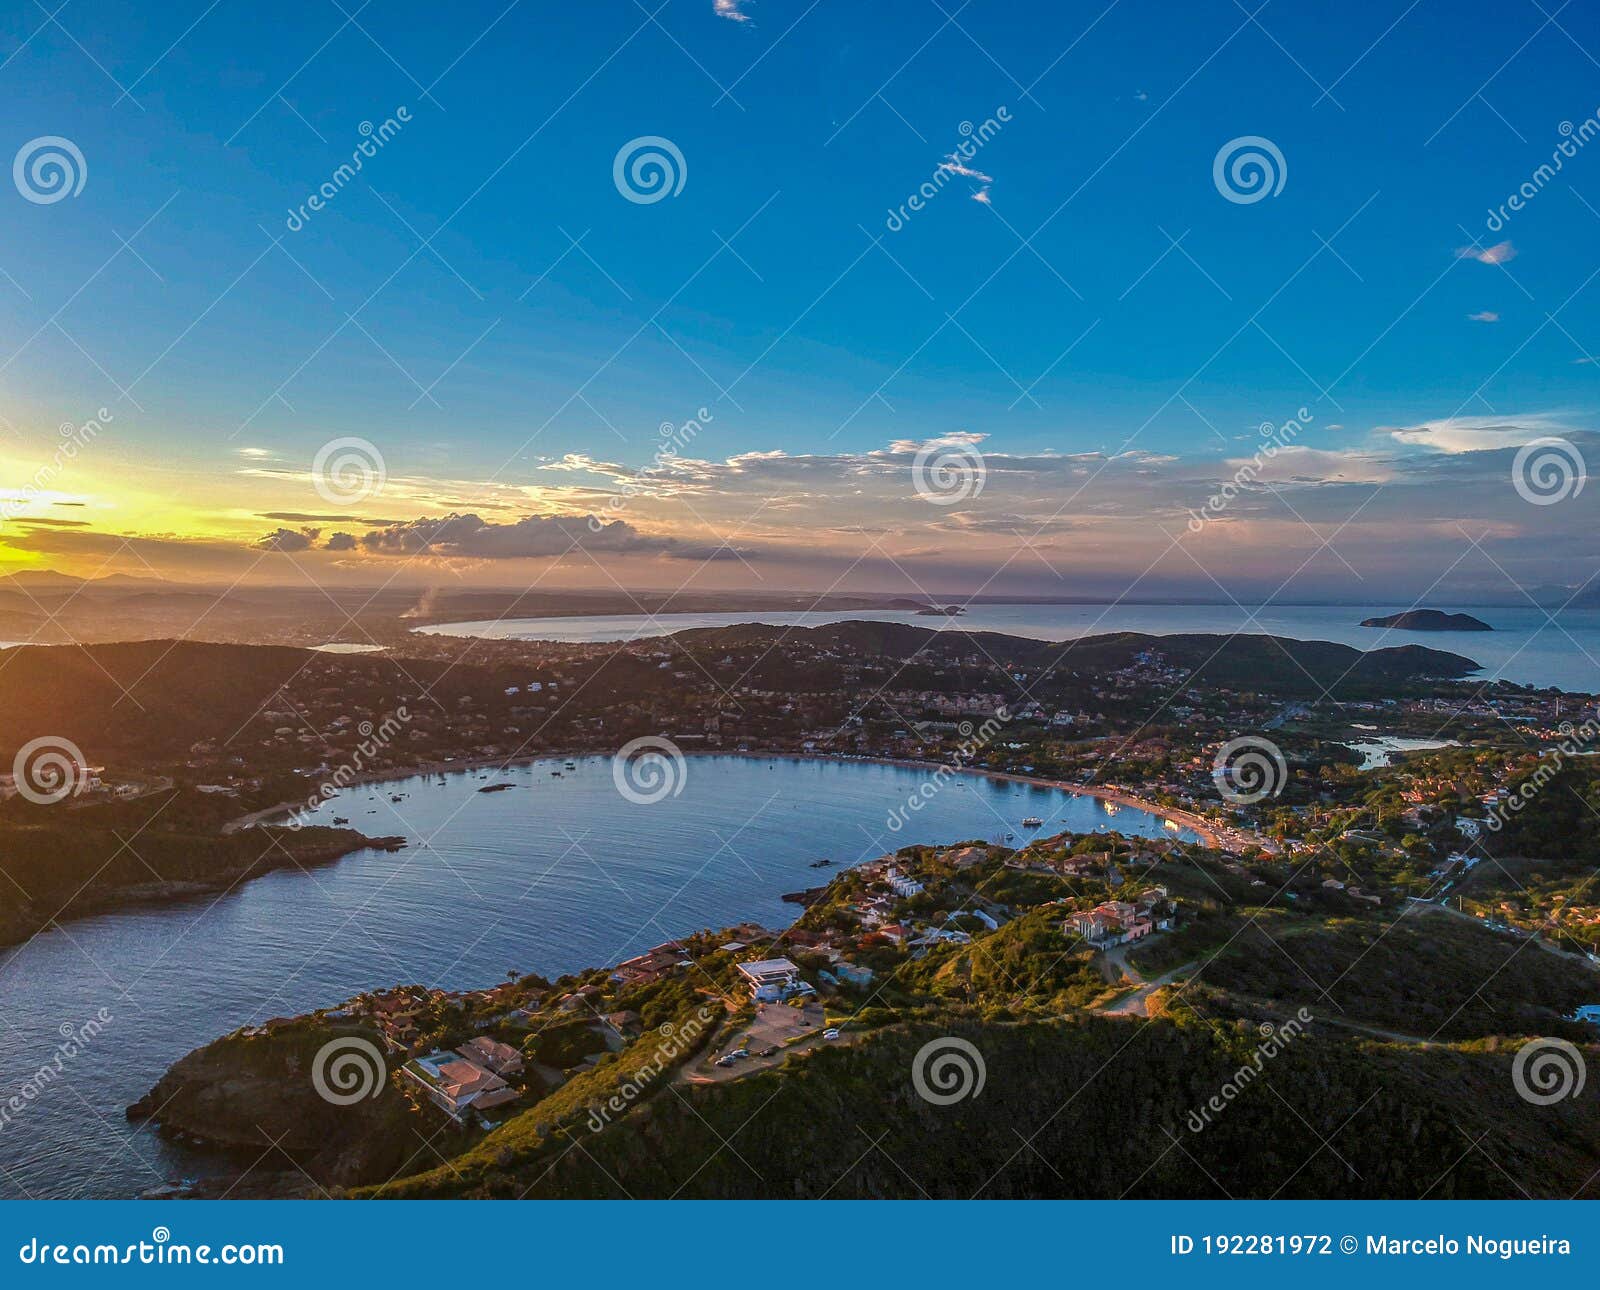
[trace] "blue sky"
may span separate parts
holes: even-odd
[[[1135,451],[1221,469],[1268,422],[1312,413],[1296,449],[1343,453],[1456,451],[1436,441],[1397,443],[1383,431],[1462,417],[1589,434],[1599,341],[1588,280],[1600,264],[1600,147],[1580,153],[1497,232],[1484,221],[1600,103],[1600,20],[1576,6],[1407,4],[1197,4],[750,0],[721,15],[710,0],[572,5],[287,3],[263,14],[234,0],[179,0],[159,7],[74,0],[53,24],[38,6],[13,7],[0,30],[7,148],[47,135],[72,139],[89,168],[81,194],[55,203],[0,202],[0,393],[19,459],[39,460],[63,422],[115,415],[75,484],[111,533],[244,542],[260,514],[327,509],[306,486],[307,463],[330,437],[362,436],[380,448],[393,490],[363,500],[365,517],[408,520],[449,510],[580,513],[609,487],[651,464],[659,424],[711,411],[691,454],[713,465],[754,453],[856,457],[957,434],[1003,460]],[[639,135],[669,138],[686,161],[682,192],[649,205],[624,200],[612,179],[617,150]],[[1282,191],[1252,204],[1225,201],[1212,181],[1217,150],[1240,135],[1268,138],[1285,159]],[[1004,107],[1009,119],[951,181],[895,232],[884,224],[965,136]],[[298,230],[285,221],[377,125],[404,107],[411,119]],[[628,512],[639,530],[708,535],[695,518],[654,495]],[[1042,491],[1023,481],[1003,513],[1052,518]],[[1503,264],[1458,257],[1460,248],[1510,241]],[[548,472],[568,454],[587,454],[611,470]],[[910,560],[938,552],[909,528],[894,534]]]

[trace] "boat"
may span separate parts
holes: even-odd
[[[334,816],[332,821],[334,825],[346,825],[350,822],[347,817]]]
[[[1035,828],[1042,827],[1043,821],[1041,817],[1035,816],[1027,816],[1022,821],[1022,826],[1026,828]]]
[[[485,785],[476,791],[480,793],[493,793],[507,790],[516,786],[512,783],[508,782],[499,782]]]
[[[572,760],[567,760],[564,764],[565,768],[570,770],[576,768],[576,763]]]
[[[560,771],[553,770],[551,773],[552,777],[560,778],[562,775]]]

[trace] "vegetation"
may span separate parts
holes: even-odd
[[[744,1080],[656,1095],[598,1133],[582,1127],[535,1136],[525,1114],[462,1159],[380,1188],[379,1196],[576,1198],[616,1196],[901,1198],[1148,1197],[1501,1197],[1521,1194],[1512,1179],[1532,1179],[1536,1196],[1596,1195],[1600,1117],[1593,1099],[1565,1102],[1533,1117],[1512,1088],[1509,1051],[1402,1048],[1320,1034],[1290,1043],[1253,1085],[1197,1133],[1190,1119],[1248,1059],[1260,1037],[1254,1026],[1215,1029],[1200,1021],[1168,1018],[1131,1030],[1128,1022],[1079,1017],[1021,1024],[983,1024],[971,1019],[889,1027]],[[936,1107],[916,1094],[910,1074],[924,1044],[953,1035],[976,1046],[988,1074],[980,1095]]]

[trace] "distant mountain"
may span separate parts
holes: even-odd
[[[84,585],[84,579],[50,570],[22,570],[0,578],[0,588],[10,588],[20,590],[37,590],[62,591],[75,589]]]
[[[851,621],[807,629],[781,628],[752,624],[723,628],[690,629],[673,636],[688,646],[805,640],[820,648],[932,661],[948,661],[977,654],[1005,664],[1052,667],[1067,672],[1105,673],[1128,667],[1143,655],[1186,670],[1192,680],[1295,697],[1318,697],[1325,688],[1338,697],[1392,691],[1397,687],[1433,679],[1461,679],[1479,670],[1481,665],[1463,655],[1412,645],[1363,651],[1344,644],[1258,635],[1112,633],[1063,642],[1049,642],[991,632],[974,632],[883,622]]]
[[[1410,631],[1494,631],[1490,625],[1471,615],[1462,613],[1450,613],[1429,609],[1407,611],[1387,616],[1370,618],[1362,621],[1359,626],[1377,628],[1393,628]]]

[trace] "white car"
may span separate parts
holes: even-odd
[[[822,1032],[824,1040],[835,1040],[839,1038],[840,1032],[838,1028],[834,1027],[829,1027]]]

